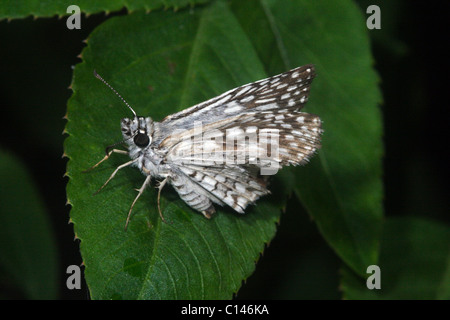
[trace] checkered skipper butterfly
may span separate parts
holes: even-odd
[[[160,181],[157,200],[159,213],[164,222],[159,200],[162,188],[168,183],[174,188],[185,203],[208,218],[215,213],[214,204],[229,206],[239,213],[243,213],[247,206],[269,192],[264,175],[273,174],[283,166],[305,164],[320,146],[321,121],[318,116],[298,111],[307,103],[311,83],[315,75],[314,65],[305,65],[281,74],[238,87],[211,99],[174,114],[168,116],[160,122],[155,122],[149,117],[138,116],[128,103],[100,76],[94,70],[94,75],[114,91],[133,113],[134,117],[121,119],[121,129],[124,140],[120,142],[128,145],[128,151],[113,148],[120,143],[106,147],[106,156],[91,168],[91,170],[110,157],[112,153],[127,154],[131,160],[117,167],[98,192],[114,177],[119,170],[130,165],[138,167],[146,178],[130,208],[126,222],[125,229],[128,224],[133,206],[154,177]]]

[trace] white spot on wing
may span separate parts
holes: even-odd
[[[228,104],[224,111],[226,113],[232,113],[237,112],[243,109],[243,106],[235,102],[232,102]]]
[[[226,181],[226,178],[223,176],[219,174],[217,174],[216,176],[215,174],[215,179],[220,182],[222,182],[222,183]]]
[[[269,104],[263,105],[256,107],[256,110],[268,110],[277,108],[279,106],[275,103],[273,103]]]
[[[241,99],[240,102],[245,103],[250,101],[254,99],[254,96],[252,95],[248,95],[250,96],[247,96]]]
[[[251,126],[247,128],[246,127],[246,132],[249,133],[255,133],[257,131],[257,127],[255,126]]]
[[[203,178],[203,182],[204,182],[214,187],[215,186],[217,182],[215,180],[208,176],[206,176]]]
[[[239,96],[246,92],[250,89],[251,89],[251,86],[247,85],[249,86],[244,86],[241,90],[237,92],[235,96]]]
[[[236,183],[235,186],[236,190],[241,193],[245,193],[246,191],[246,189],[244,185],[240,183]]]
[[[268,99],[264,99],[256,100],[255,103],[262,104],[260,103],[265,103],[274,101],[276,98],[266,98]]]

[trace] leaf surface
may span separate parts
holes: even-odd
[[[175,10],[191,5],[206,3],[209,0],[140,0],[136,1],[118,0],[98,0],[94,1],[88,0],[80,0],[76,2],[69,0],[43,1],[36,0],[2,0],[0,3],[0,20],[5,18],[12,19],[24,18],[31,15],[36,18],[49,17],[56,15],[60,16],[66,16],[75,12],[71,10],[67,13],[69,6],[77,5],[82,13],[91,14],[102,12],[108,13],[120,10],[125,7],[130,12],[138,10],[144,10],[148,11],[161,8],[162,7],[166,9],[171,8]]]

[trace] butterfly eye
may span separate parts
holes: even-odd
[[[134,142],[138,147],[143,148],[149,145],[150,141],[149,137],[147,134],[143,133],[139,133],[133,138]]]

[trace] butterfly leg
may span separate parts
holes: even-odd
[[[162,221],[166,223],[166,222],[162,214],[162,212],[160,206],[160,199],[161,191],[165,185],[169,177],[166,177],[164,180],[159,183],[158,190],[157,204],[160,217],[161,217]]]
[[[88,172],[94,169],[103,162],[107,160],[108,160],[112,153],[117,153],[121,154],[128,155],[128,151],[126,151],[118,149],[112,149],[111,151],[107,152],[107,153],[104,158],[97,163],[93,166],[92,167],[85,170],[82,172],[84,173]]]
[[[125,163],[117,167],[108,179],[103,185],[103,186],[98,189],[93,195],[95,195],[99,193],[109,182],[116,174],[119,170],[123,168],[132,164],[138,160],[136,159]]]
[[[125,229],[126,231],[129,222],[132,210],[136,202],[143,192],[146,187],[150,184],[151,180],[151,175],[148,175],[140,189],[138,190],[138,194],[134,200],[131,206],[126,220]]]

